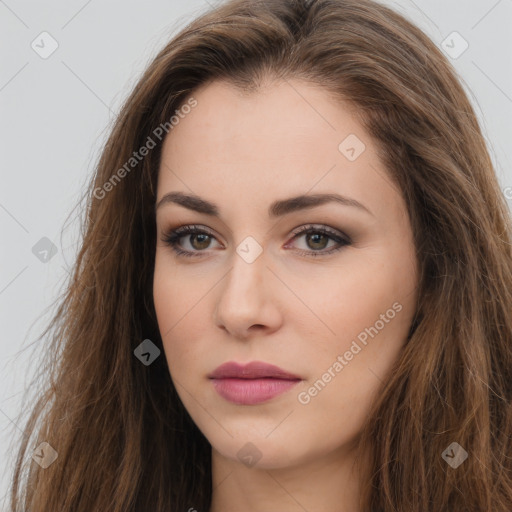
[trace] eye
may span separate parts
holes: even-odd
[[[200,252],[204,252],[210,244],[211,239],[215,239],[213,235],[209,230],[193,225],[183,226],[171,231],[162,238],[162,240],[165,244],[170,246],[178,255],[191,257],[201,256]],[[196,249],[196,251],[183,250],[180,244],[180,240],[187,237],[189,238],[192,249]]]
[[[327,226],[323,226],[305,225],[293,231],[294,236],[292,240],[295,240],[305,236],[305,242],[312,250],[298,250],[299,254],[305,256],[323,256],[331,254],[340,250],[344,247],[351,244],[350,238],[344,234]],[[213,233],[206,228],[193,225],[178,228],[164,235],[162,241],[173,249],[178,256],[195,257],[200,257],[210,246],[212,239],[215,240]],[[192,250],[184,250],[180,243],[180,239],[188,237]],[[324,250],[328,245],[329,241],[335,242],[334,246],[328,250]]]
[[[293,240],[306,236],[304,240],[307,246],[312,248],[312,250],[306,251],[300,250],[299,253],[304,256],[326,256],[339,251],[344,247],[351,244],[350,238],[346,235],[339,231],[326,226],[304,225],[293,232],[294,235]],[[335,242],[334,247],[328,250],[324,250],[330,240]]]

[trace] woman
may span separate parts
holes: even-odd
[[[369,0],[264,1],[232,0],[193,21],[160,52],[125,103],[105,148],[89,191],[83,242],[68,291],[50,327],[52,345],[47,348],[50,379],[25,429],[37,438],[22,443],[13,480],[12,511],[152,511],[317,510],[345,512],[510,511],[512,507],[512,286],[511,221],[476,116],[447,59],[420,30],[392,10]],[[26,456],[31,456],[27,483],[22,479]]]

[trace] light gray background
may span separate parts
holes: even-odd
[[[122,102],[150,60],[171,36],[197,15],[213,5],[213,0],[153,0],[150,4],[128,0],[56,0],[44,2],[13,0],[0,0],[0,36],[1,42],[0,97],[1,110],[0,123],[1,156],[0,221],[2,244],[0,269],[0,448],[0,510],[12,471],[13,457],[8,452],[15,434],[21,434],[21,426],[14,421],[20,410],[22,393],[29,385],[37,366],[37,359],[28,366],[31,349],[19,352],[35,341],[49,317],[48,307],[61,291],[66,272],[76,253],[78,234],[76,221],[63,231],[64,223],[87,183],[113,119]],[[456,59],[451,59],[478,113],[503,191],[512,207],[511,135],[512,131],[512,0],[401,0],[396,2],[382,1],[404,14],[421,28],[440,46],[455,30],[469,43],[468,49]],[[44,30],[58,42],[58,49],[45,60],[30,47]],[[57,246],[57,254],[44,264],[33,254],[32,247],[44,236]],[[461,48],[459,39],[452,43],[456,50]],[[45,350],[40,342],[36,350]]]

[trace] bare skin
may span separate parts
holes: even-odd
[[[269,512],[359,512],[358,460],[354,447],[373,400],[378,395],[406,340],[414,313],[417,283],[417,265],[410,222],[403,199],[377,157],[375,145],[345,104],[335,101],[324,89],[299,81],[269,83],[254,93],[242,94],[225,82],[214,82],[193,93],[198,105],[175,126],[164,141],[156,204],[169,192],[192,193],[218,206],[219,218],[166,201],[157,210],[157,243],[153,293],[157,317],[171,376],[186,409],[212,446],[213,497],[210,512]],[[239,405],[224,399],[215,389],[207,375],[227,360],[244,364],[253,360],[271,363],[303,379],[291,389],[259,405]],[[359,201],[365,208],[331,202],[271,218],[267,211],[273,202],[297,196],[334,193]],[[208,229],[206,236],[186,234],[178,239],[180,249],[200,255],[189,257],[177,254],[162,240],[168,232],[186,224]],[[351,241],[348,245],[318,231],[322,226]],[[312,233],[295,235],[296,229],[313,223]],[[363,152],[354,138],[338,148],[351,133],[366,145]],[[243,255],[254,255],[262,250],[250,263]]]

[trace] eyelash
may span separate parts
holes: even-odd
[[[315,257],[322,256],[326,256],[337,252],[352,243],[346,235],[342,236],[332,229],[325,226],[321,227],[316,227],[310,224],[297,229],[293,233],[294,235],[293,240],[305,234],[322,234],[326,235],[332,240],[336,241],[340,246],[329,250],[309,251],[299,250],[299,254],[303,256],[311,256]],[[206,250],[202,251],[187,251],[179,248],[179,240],[183,237],[190,234],[204,234],[209,236],[215,238],[212,232],[204,228],[201,228],[195,225],[191,225],[178,228],[167,233],[162,237],[162,241],[167,245],[171,247],[174,252],[180,256],[193,257],[201,257]]]

